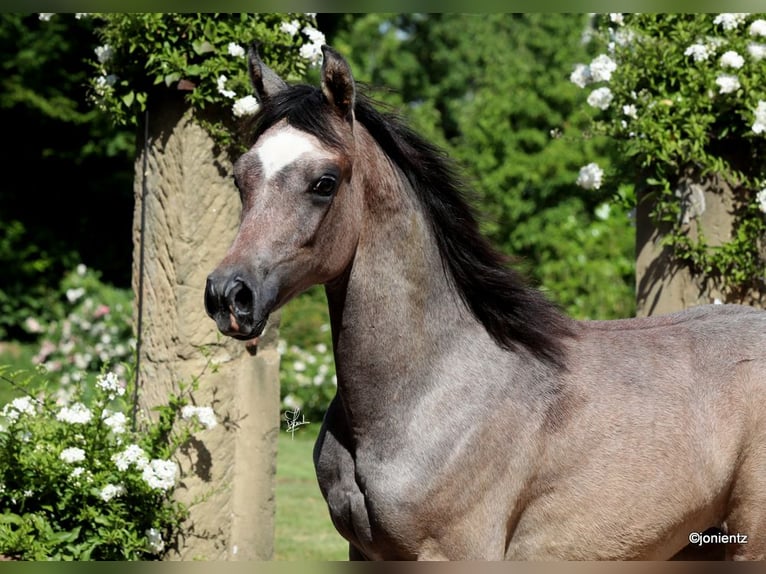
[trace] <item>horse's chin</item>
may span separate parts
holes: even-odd
[[[237,325],[237,330],[229,330],[228,332],[224,332],[223,334],[232,338],[244,342],[246,350],[252,355],[256,355],[259,342],[259,339],[265,328],[269,315],[254,324],[251,328],[243,329],[241,325]]]

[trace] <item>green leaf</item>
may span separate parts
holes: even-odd
[[[211,52],[215,50],[214,46],[206,40],[200,40],[192,42],[192,47],[196,54],[201,55]]]
[[[170,87],[178,82],[181,78],[181,74],[177,72],[173,72],[164,76],[164,80],[166,87]]]
[[[131,91],[126,94],[122,96],[122,100],[127,107],[131,106],[134,100],[135,95],[133,91]]]

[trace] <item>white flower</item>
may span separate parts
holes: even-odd
[[[183,419],[187,420],[191,418],[196,417],[203,426],[208,429],[211,429],[218,425],[213,409],[209,407],[202,407],[191,405],[187,405],[182,408],[181,414]]]
[[[608,219],[610,214],[611,209],[610,204],[604,203],[597,207],[594,213],[598,219],[603,221]]]
[[[588,96],[587,103],[593,107],[603,110],[606,110],[609,106],[613,98],[613,95],[611,91],[608,87],[602,87],[595,90]]]
[[[749,31],[750,36],[762,36],[766,37],[766,20],[761,19],[757,19],[750,24]]]
[[[159,531],[154,528],[148,528],[146,532],[148,550],[155,554],[159,554],[164,548],[164,542]]]
[[[608,56],[603,54],[596,57],[590,64],[590,71],[593,81],[597,82],[602,81],[609,81],[613,72],[617,69],[616,63]]]
[[[603,171],[597,164],[592,162],[580,169],[576,182],[576,184],[583,188],[588,190],[595,189],[599,189],[602,183]]]
[[[625,115],[633,119],[637,119],[637,109],[635,105],[633,104],[629,104],[627,105],[623,105],[622,109],[624,114]]]
[[[72,478],[77,478],[84,474],[86,470],[82,467],[75,467],[70,474],[71,479]]]
[[[325,44],[326,41],[325,36],[322,32],[310,26],[305,26],[302,31],[309,39],[312,43],[320,45]]]
[[[117,76],[113,74],[103,75],[96,78],[96,92],[100,95],[104,95],[117,81]]]
[[[294,371],[298,372],[302,372],[306,370],[306,364],[302,361],[298,360],[293,363],[293,367]]]
[[[705,61],[709,58],[710,54],[710,47],[699,43],[696,43],[686,48],[684,52],[684,56],[691,56],[695,62],[700,62]]]
[[[326,43],[325,35],[320,31],[310,26],[305,26],[302,31],[309,39],[310,43],[302,45],[299,51],[300,56],[307,60],[313,65],[318,65],[322,57],[321,46]]]
[[[309,61],[313,65],[318,65],[321,60],[322,55],[321,51],[321,47],[315,44],[303,44],[299,50],[299,53],[302,58]]]
[[[236,98],[236,92],[229,90],[225,89],[225,84],[228,78],[224,75],[220,75],[217,79],[217,89],[219,93],[228,98]]]
[[[577,64],[574,69],[570,76],[569,80],[579,87],[583,88],[587,85],[593,80],[589,66],[582,64]]]
[[[749,43],[747,47],[748,52],[754,60],[759,61],[766,57],[766,44],[754,43]]]
[[[120,382],[115,372],[108,372],[108,373],[100,375],[97,380],[96,385],[107,393],[112,400],[115,396],[123,396],[125,393],[125,389]]]
[[[106,409],[102,412],[102,419],[105,425],[115,434],[121,434],[125,432],[127,422],[127,418],[125,414],[121,412],[115,412],[113,413]]]
[[[315,349],[318,353],[323,354],[327,353],[328,349],[327,347],[324,343],[320,343],[315,346]]]
[[[232,111],[235,117],[240,117],[255,114],[258,110],[260,106],[256,98],[252,95],[248,95],[235,101],[232,107]]]
[[[21,414],[34,415],[36,412],[36,402],[30,396],[22,396],[14,399],[9,403],[5,405],[0,413],[4,417],[13,422],[18,420]]]
[[[135,465],[139,469],[144,469],[148,463],[148,457],[140,446],[133,444],[124,449],[123,451],[112,456],[112,460],[120,471],[126,471],[131,465]]]
[[[54,14],[55,13],[39,13],[38,12],[39,20],[48,22]]]
[[[83,296],[85,292],[84,288],[78,288],[76,289],[68,289],[66,292],[66,297],[69,302],[72,303],[76,302],[79,298]]]
[[[285,33],[293,37],[298,33],[300,26],[300,22],[297,20],[293,20],[289,22],[282,22],[280,25],[280,30]]]
[[[41,333],[43,330],[42,326],[37,319],[32,317],[28,317],[24,323],[25,328],[31,333]]]
[[[760,100],[759,101],[755,110],[754,109],[755,120],[752,127],[753,132],[758,134],[763,133],[766,129],[766,101]]]
[[[87,266],[81,263],[77,265],[76,270],[77,275],[82,276],[84,276],[87,270]]]
[[[114,54],[114,49],[108,44],[104,44],[106,45],[96,47],[94,50],[98,60],[101,64],[105,64],[112,58]]]
[[[756,201],[760,210],[764,213],[766,213],[766,188],[760,190],[756,195]]]
[[[737,28],[746,18],[748,14],[746,13],[721,13],[713,20],[714,24],[722,26],[724,30],[732,30]]]
[[[721,56],[720,61],[721,66],[725,68],[728,67],[732,68],[737,69],[741,68],[744,64],[744,58],[735,51],[731,50],[726,52]]]
[[[99,496],[103,501],[107,502],[113,498],[120,495],[124,492],[124,487],[121,485],[107,484],[99,491]]]
[[[622,13],[609,13],[609,17],[611,22],[616,24],[620,26],[624,24],[624,17]]]
[[[245,51],[243,47],[231,41],[227,46],[228,54],[235,57],[245,57]]]
[[[143,468],[142,479],[152,488],[162,490],[167,490],[173,487],[178,473],[178,465],[174,462],[169,460],[153,459]]]
[[[65,449],[60,453],[59,458],[63,461],[67,463],[74,463],[83,461],[85,458],[85,452],[83,449],[76,447],[70,447]]]
[[[734,92],[740,88],[740,83],[736,75],[726,74],[721,74],[716,78],[715,82],[719,87],[719,94],[725,94]]]
[[[63,407],[56,415],[57,420],[73,424],[84,424],[89,422],[92,417],[91,411],[83,404],[78,402],[73,404],[71,407]]]

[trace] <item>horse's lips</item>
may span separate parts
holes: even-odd
[[[245,334],[237,332],[228,335],[245,343],[245,347],[249,353],[253,355],[256,354],[260,336],[264,330],[269,316],[267,316],[254,325],[253,329],[249,333]]]

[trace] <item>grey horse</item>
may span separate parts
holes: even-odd
[[[727,558],[760,559],[766,552],[766,312],[730,304],[705,306],[666,316],[601,322],[572,320],[521,278],[480,234],[461,179],[444,154],[391,114],[383,112],[356,87],[349,65],[338,53],[325,46],[320,87],[285,84],[251,49],[248,67],[261,108],[253,126],[253,146],[236,162],[234,173],[242,204],[241,226],[234,242],[206,284],[205,307],[223,334],[247,341],[257,340],[270,313],[313,284],[323,284],[328,300],[338,384],[315,447],[314,458],[319,485],[336,529],[349,541],[351,559],[667,559],[694,542],[723,541]]]

